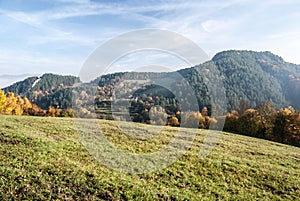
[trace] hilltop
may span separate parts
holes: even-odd
[[[1,176],[0,195],[0,200],[19,199],[17,200],[48,199],[67,200],[65,199],[84,200],[98,199],[103,200],[151,200],[155,199],[172,200],[299,200],[300,188],[300,148],[234,134],[223,133],[221,139],[207,158],[201,160],[198,155],[206,130],[184,129],[187,136],[194,132],[198,133],[192,147],[177,161],[165,169],[147,174],[132,174],[120,173],[109,169],[93,158],[83,146],[74,128],[72,119],[18,116],[0,116],[0,172]],[[172,139],[178,128],[162,127],[164,135],[158,135],[152,139],[144,140],[133,139],[123,134],[116,134],[116,126],[118,122],[114,121],[99,120],[101,126],[107,139],[121,149],[134,153],[145,153],[154,152],[158,150]],[[140,124],[140,132],[145,133],[152,129],[160,127]]]

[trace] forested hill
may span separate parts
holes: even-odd
[[[225,78],[224,80],[227,91],[227,96],[230,102],[229,105],[235,105],[237,104],[236,100],[242,98],[250,102],[253,107],[258,103],[264,101],[272,101],[278,107],[290,105],[300,109],[300,104],[299,100],[300,96],[300,65],[298,65],[286,62],[280,57],[269,52],[239,51],[227,51],[216,54],[211,61],[216,65],[218,69]]]
[[[79,82],[79,78],[72,76],[55,75],[55,74],[48,73],[38,77],[36,76],[27,78],[23,81],[18,82],[10,86],[3,89],[6,93],[9,92],[13,92],[17,95],[29,98],[32,102],[36,104],[43,109],[47,109],[49,106],[62,107],[70,107],[71,96],[70,95],[70,90],[74,84]],[[69,92],[69,96],[65,96],[67,92]]]
[[[291,105],[296,108],[300,108],[300,71],[300,66],[286,62],[280,57],[268,52],[241,51],[233,50],[218,53],[210,61],[194,67],[181,70],[174,73],[129,73],[134,79],[148,79],[153,77],[159,77],[163,79],[174,76],[177,72],[184,77],[193,89],[201,106],[209,106],[210,102],[210,95],[208,92],[207,85],[215,80],[212,79],[216,76],[216,71],[210,71],[212,66],[218,70],[217,75],[224,84],[226,90],[227,102],[227,110],[236,109],[242,99],[249,102],[250,106],[254,107],[262,102],[270,101],[278,108],[285,106]],[[11,91],[17,95],[26,96],[32,101],[45,110],[51,105],[57,107],[64,108],[71,107],[72,84],[79,82],[78,78],[71,76],[63,76],[50,74],[46,74],[41,77],[32,77],[20,82],[14,84],[4,89],[6,92]],[[117,87],[118,82],[125,73],[114,73],[116,74],[105,75],[93,81],[93,84],[99,85],[98,92],[94,97],[99,103],[103,100],[109,100],[115,87]],[[145,87],[137,91],[134,95],[137,97],[148,96],[158,96],[157,92],[164,93],[167,91],[151,86]],[[86,84],[79,89],[81,95],[89,90]],[[133,86],[127,85],[126,93],[136,90]],[[164,97],[164,94],[159,95]]]

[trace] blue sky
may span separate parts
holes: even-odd
[[[199,0],[191,1],[187,0],[145,1],[136,0],[126,1],[112,1],[106,0],[102,1],[82,0],[0,0],[0,70],[2,75],[18,75],[16,79],[20,79],[20,75],[28,76],[28,74],[37,75],[47,72],[77,75],[87,57],[100,45],[106,41],[123,33],[139,29],[152,28],[163,29],[176,32],[194,41],[211,57],[219,51],[230,49],[244,49],[262,51],[268,50],[283,57],[287,61],[300,64],[300,1],[296,0],[225,0],[221,1],[213,0]],[[3,80],[0,76],[0,87],[12,81],[12,78]]]

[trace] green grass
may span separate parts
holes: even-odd
[[[155,199],[168,200],[300,200],[300,149],[295,147],[243,136],[223,132],[222,138],[207,158],[199,159],[198,154],[206,131],[187,129],[183,131],[188,135],[194,132],[198,132],[192,147],[176,162],[165,169],[147,174],[136,174],[122,173],[109,169],[92,157],[82,144],[71,119],[16,116],[0,116],[0,200],[54,200],[151,200]],[[165,127],[160,134],[154,135],[147,140],[142,138],[138,140],[124,134],[116,127],[114,122],[102,120],[101,125],[107,138],[119,148],[135,153],[146,153],[156,151],[171,141],[177,128]],[[161,127],[139,125],[136,133],[151,133],[151,129],[157,129]]]

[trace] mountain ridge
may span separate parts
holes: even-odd
[[[291,105],[296,108],[300,108],[300,104],[298,100],[300,96],[300,65],[293,64],[285,61],[279,56],[267,51],[259,52],[248,50],[228,50],[217,53],[209,62],[173,72],[181,75],[190,83],[201,106],[209,105],[210,100],[207,88],[209,81],[208,77],[213,78],[213,73],[209,72],[205,78],[203,69],[209,69],[213,66],[219,74],[226,90],[226,96],[228,100],[227,106],[227,110],[236,109],[241,100],[246,100],[253,107],[262,102],[270,101],[278,108],[285,106]],[[72,100],[64,100],[65,103],[61,103],[63,100],[58,100],[66,96],[70,97],[71,89],[75,83],[80,83],[79,78],[74,76],[66,76],[51,74],[47,73],[39,78],[43,78],[33,87],[32,86],[39,77],[31,77],[3,89],[5,92],[12,91],[17,95],[30,97],[28,98],[42,108],[46,108],[52,106],[63,108],[72,106]],[[111,90],[116,86],[117,81],[124,76],[124,72],[107,74],[100,77],[91,82],[101,88],[105,86]],[[171,75],[173,73],[142,73],[130,72],[129,74],[136,79],[140,78],[159,75],[163,77]],[[81,84],[86,89],[86,85]]]

